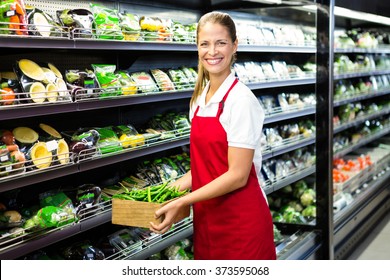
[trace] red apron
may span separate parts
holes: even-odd
[[[276,259],[275,245],[273,239],[273,225],[270,211],[260,188],[253,163],[246,186],[219,197],[193,204],[194,246],[194,259],[215,259],[219,260],[228,259]],[[192,186],[193,191],[205,185],[221,175],[228,170],[228,149],[227,134],[220,122],[219,118],[223,110],[223,105],[230,91],[237,82],[236,78],[221,102],[216,117],[203,117],[197,116],[199,106],[195,111],[191,126],[190,143]]]

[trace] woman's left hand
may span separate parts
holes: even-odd
[[[158,217],[163,217],[163,221],[158,225],[157,225],[152,222],[150,224],[150,230],[161,235],[169,230],[176,219],[175,219],[179,213],[180,208],[183,206],[179,198],[175,200],[165,205],[156,211],[155,214],[156,219],[160,218]]]

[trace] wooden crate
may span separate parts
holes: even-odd
[[[112,199],[112,223],[114,224],[137,227],[150,228],[150,221],[156,224],[160,224],[164,218],[155,219],[155,212],[169,201],[161,204],[159,203],[144,202],[118,199]],[[174,222],[176,223],[190,215],[190,206],[182,208],[177,218]]]

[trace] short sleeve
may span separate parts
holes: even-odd
[[[241,95],[239,99],[234,100],[230,108],[228,124],[226,128],[228,144],[230,146],[243,148],[256,149],[260,143],[264,118],[264,112],[259,102],[252,92],[250,92],[244,95]]]

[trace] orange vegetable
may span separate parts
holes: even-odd
[[[14,150],[16,151],[11,152],[11,159],[13,163],[17,163],[19,164],[14,164],[14,168],[18,168],[23,167],[24,164],[26,160],[24,153],[18,150]]]
[[[5,87],[5,88],[0,89],[0,104],[5,105],[11,105],[14,103],[15,99],[15,95],[14,91],[10,88]]]
[[[18,15],[14,15],[9,18],[9,28],[12,29],[10,30],[16,32],[19,36],[20,34],[19,35],[20,30],[19,32],[20,24],[19,17]],[[13,23],[15,24],[12,24]]]
[[[10,152],[19,150],[19,148],[17,144],[12,144],[14,145],[7,145],[7,150]]]
[[[25,12],[23,8],[20,4],[20,3],[17,2],[13,4],[15,4],[15,9],[17,13],[17,14],[21,15],[25,15]]]

